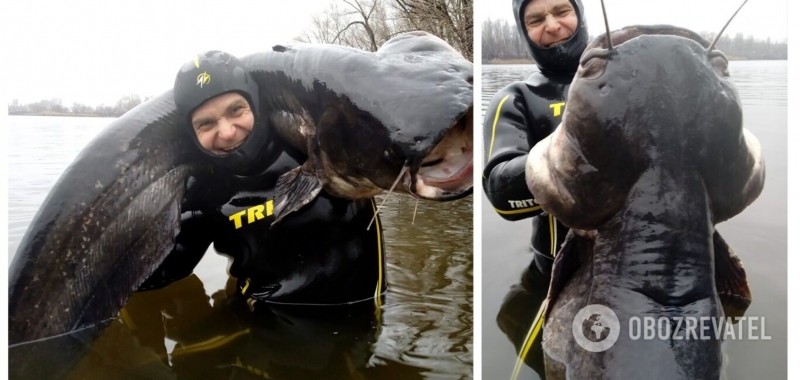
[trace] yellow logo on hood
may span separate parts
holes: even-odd
[[[204,84],[208,84],[210,81],[210,74],[204,71],[197,76],[197,80],[196,84],[200,86],[202,88]]]

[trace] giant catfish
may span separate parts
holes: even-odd
[[[677,317],[719,317],[742,315],[751,301],[743,265],[715,229],[715,225],[738,214],[759,196],[765,180],[764,164],[757,138],[742,126],[742,106],[728,71],[728,61],[722,52],[709,49],[710,43],[692,31],[668,25],[628,27],[597,38],[587,47],[571,86],[562,125],[530,151],[526,167],[527,183],[538,204],[572,229],[557,256],[544,313],[543,345],[548,379],[719,379],[722,365],[721,339],[632,339],[629,335],[630,317],[665,317],[674,323]],[[620,325],[618,341],[605,351],[589,352],[577,344],[573,334],[573,321],[579,311],[589,305],[604,305],[617,315]]]

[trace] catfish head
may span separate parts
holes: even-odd
[[[392,117],[385,122],[391,147],[387,152],[394,152],[394,168],[401,159],[405,170],[401,177],[402,184],[398,190],[418,198],[437,201],[447,201],[462,198],[471,193],[472,187],[473,77],[472,64],[464,59],[456,50],[439,38],[424,32],[410,32],[389,40],[376,52],[377,56],[390,62],[403,62],[408,72],[393,90],[398,98],[393,106]],[[380,187],[388,191],[397,171],[375,173]]]
[[[431,141],[424,144],[425,138],[416,138],[418,142],[411,145],[406,145],[403,156],[406,157],[405,166],[409,169],[402,175],[400,191],[407,193],[417,198],[436,201],[448,201],[462,198],[470,194],[472,189],[473,155],[472,137],[473,125],[472,106],[438,139],[427,139]]]
[[[553,134],[533,149],[528,159],[528,184],[537,201],[566,225],[574,228],[593,229],[619,210],[632,185],[647,168],[669,162],[673,166],[698,170],[704,181],[710,199],[714,224],[732,218],[758,197],[763,186],[764,175],[759,143],[753,135],[742,126],[742,110],[738,93],[729,75],[727,57],[718,50],[707,51],[710,43],[691,30],[665,25],[651,26],[631,26],[597,38],[586,48],[571,86],[563,122]]]
[[[388,40],[375,54],[337,46],[300,45],[285,48],[261,61],[268,62],[286,60],[280,66],[293,68],[283,81],[268,84],[265,88],[287,88],[274,103],[271,121],[284,139],[308,155],[309,162],[287,174],[279,179],[275,222],[307,203],[323,189],[334,196],[350,199],[365,199],[386,191],[398,191],[422,199],[437,201],[456,200],[472,193],[473,65],[443,40],[424,32],[410,32]]]

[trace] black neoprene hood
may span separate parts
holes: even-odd
[[[575,10],[578,21],[577,28],[571,37],[563,43],[549,48],[536,45],[529,38],[524,22],[524,10],[528,3],[534,0],[513,0],[513,9],[518,31],[522,39],[527,42],[530,54],[541,71],[546,74],[565,75],[571,76],[575,74],[579,65],[580,58],[588,43],[588,33],[585,20],[583,6],[580,0],[569,0]]]
[[[260,166],[268,144],[268,129],[261,117],[258,105],[258,87],[239,60],[230,54],[219,51],[209,51],[200,54],[182,66],[176,78],[174,86],[174,100],[178,113],[184,120],[185,128],[198,147],[213,164],[235,174],[247,174]],[[203,148],[198,140],[191,123],[191,115],[197,108],[210,99],[227,92],[237,92],[246,98],[254,115],[254,127],[242,145],[225,155],[215,155]]]

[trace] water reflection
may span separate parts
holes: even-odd
[[[472,197],[444,204],[419,202],[415,218],[413,213],[415,201],[408,197],[391,197],[382,213],[387,247],[387,264],[389,287],[383,307],[383,329],[375,348],[375,358],[389,365],[394,361],[421,368],[428,368],[424,377],[447,378],[469,378],[472,373],[472,262]],[[391,378],[401,379],[404,377],[386,374]]]
[[[518,357],[512,373],[512,378],[530,378],[523,363],[529,368],[533,369],[540,378],[545,378],[544,357],[542,346],[542,335],[541,326],[536,327],[538,312],[547,295],[548,285],[547,279],[540,275],[533,262],[530,263],[534,267],[533,272],[530,266],[524,270],[519,282],[511,286],[504,299],[496,318],[496,322],[499,328],[513,344]]]
[[[231,281],[226,289],[217,291],[209,298],[198,276],[190,276],[163,289],[137,293],[128,302],[121,314],[121,318],[110,326],[93,347],[93,355],[86,356],[69,378],[76,379],[158,374],[162,378],[210,379],[251,378],[324,378],[339,379],[364,378],[359,373],[368,367],[371,354],[371,345],[376,341],[381,323],[379,310],[370,302],[344,307],[267,307],[258,304],[253,312],[243,299],[235,296],[235,282]]]

